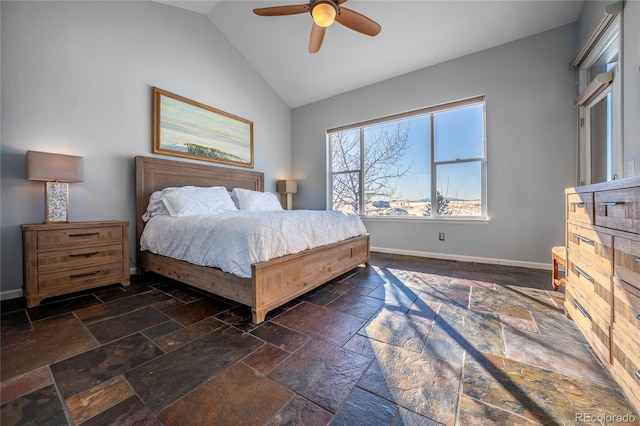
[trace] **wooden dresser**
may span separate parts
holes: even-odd
[[[567,278],[565,304],[565,311],[575,322],[598,356],[622,388],[636,409],[640,412],[640,176],[598,184],[566,189],[567,224],[566,229],[567,261]]]
[[[22,224],[23,243],[24,291],[27,307],[37,306],[44,298],[116,283],[127,286],[130,282],[129,257],[129,223],[124,221],[96,221],[47,224]]]

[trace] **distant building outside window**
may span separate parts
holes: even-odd
[[[330,162],[330,197],[332,209],[357,213],[365,216],[454,219],[467,218],[485,219],[487,215],[486,196],[486,167],[485,100],[482,96],[329,130],[328,135]]]

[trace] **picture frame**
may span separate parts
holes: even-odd
[[[250,168],[254,168],[253,141],[253,122],[248,120],[156,87],[153,87],[153,152],[160,154],[226,164]]]

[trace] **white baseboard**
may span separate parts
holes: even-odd
[[[532,262],[479,257],[440,253],[434,253],[418,251],[397,249],[392,249],[377,247],[371,247],[370,250],[374,252],[422,257],[449,260],[480,263],[502,265],[547,270],[552,270],[552,264]]]
[[[22,297],[23,293],[22,289],[18,289],[16,290],[11,290],[0,292],[0,299],[1,301],[13,299]]]

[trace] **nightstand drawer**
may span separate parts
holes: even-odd
[[[61,270],[49,273],[39,274],[38,279],[38,288],[39,292],[66,291],[76,291],[116,282],[123,276],[123,265],[121,261],[104,265],[93,265],[81,268],[66,270]]]
[[[92,265],[96,266],[98,265],[122,261],[123,257],[123,248],[122,244],[115,244],[104,246],[86,247],[68,250],[46,251],[38,253],[38,272],[43,273],[49,271],[64,269],[69,269]]]
[[[99,244],[117,243],[123,241],[123,231],[122,226],[100,226],[102,227],[64,229],[48,230],[39,230],[37,238],[37,249],[40,250],[77,247]]]

